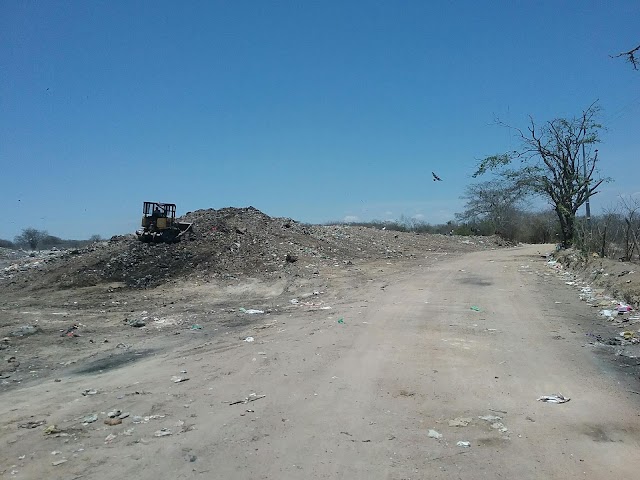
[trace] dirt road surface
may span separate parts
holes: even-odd
[[[78,478],[363,479],[543,479],[631,479],[640,477],[640,398],[638,377],[588,343],[585,336],[600,320],[560,278],[545,273],[544,246],[524,246],[388,264],[383,261],[364,264],[358,276],[333,276],[323,292],[284,306],[278,314],[246,314],[246,323],[231,330],[210,332],[207,325],[169,340],[162,349],[151,338],[139,340],[126,363],[72,366],[50,378],[7,391],[0,396],[2,478]],[[558,393],[571,398],[567,404],[537,402],[539,396]],[[103,424],[109,410],[130,414],[115,426]],[[197,291],[202,298],[218,293],[203,288]],[[83,423],[93,413],[99,420]]]

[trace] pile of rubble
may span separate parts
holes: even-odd
[[[318,274],[318,269],[330,265],[350,265],[362,260],[423,258],[431,252],[462,252],[496,247],[501,239],[488,237],[451,237],[440,235],[422,235],[343,225],[333,226],[305,225],[288,218],[273,218],[252,207],[199,210],[187,213],[179,221],[193,223],[193,231],[177,244],[150,244],[138,242],[134,235],[117,236],[106,242],[98,242],[81,249],[58,252],[54,255],[38,254],[38,263],[18,263],[5,269],[0,280],[5,288],[70,288],[90,286],[106,282],[121,282],[130,287],[145,287],[157,285],[173,278],[196,277],[205,281],[215,279],[233,279],[243,276],[259,277],[280,275],[284,272],[304,276]]]

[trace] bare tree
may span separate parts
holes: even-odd
[[[30,227],[22,230],[22,232],[20,235],[16,236],[14,240],[16,244],[28,246],[30,249],[35,250],[38,246],[49,234],[45,231],[40,230]]]
[[[626,52],[622,52],[616,55],[610,55],[611,59],[612,58],[626,57],[627,61],[631,63],[634,69],[634,70],[638,70],[638,65],[640,61],[636,56],[637,52],[640,51],[640,44],[638,46]]]
[[[531,117],[526,131],[498,122],[502,126],[515,130],[519,136],[520,148],[507,153],[490,156],[480,161],[474,177],[493,171],[504,181],[548,200],[556,212],[560,225],[563,247],[570,247],[574,241],[576,213],[589,197],[596,194],[598,188],[606,179],[597,177],[598,150],[591,148],[599,142],[599,132],[603,127],[595,121],[600,109],[594,102],[580,116],[570,119],[560,118],[545,122],[542,126],[538,126]],[[583,151],[587,153],[583,164],[580,160]],[[513,168],[513,162],[520,160],[520,165]]]

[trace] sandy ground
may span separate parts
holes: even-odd
[[[168,307],[182,308],[179,326],[168,313],[141,329],[125,326],[117,331],[95,328],[95,359],[79,362],[69,346],[53,368],[0,393],[0,471],[4,478],[139,478],[253,478],[276,479],[325,478],[444,479],[637,478],[640,471],[640,386],[636,365],[587,342],[586,334],[603,325],[594,310],[579,300],[576,291],[554,275],[544,275],[546,246],[528,246],[392,263],[372,262],[357,267],[355,273],[333,272],[323,284],[255,284],[224,291],[214,285],[182,286],[180,292],[158,289],[148,293],[149,302],[158,304],[164,295],[175,299]],[[224,304],[253,308],[257,297],[274,308],[267,314],[225,314]],[[59,342],[87,340],[85,336],[52,340],[52,352],[39,360],[47,364],[62,351]],[[567,404],[537,402],[539,396],[557,393],[572,398]],[[108,411],[124,412],[122,423],[112,426],[104,424]],[[283,295],[300,300],[296,305],[282,300]],[[82,422],[94,413],[99,418],[93,423]],[[190,321],[203,327],[192,331]]]

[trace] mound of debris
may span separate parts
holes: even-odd
[[[48,288],[74,288],[116,282],[135,288],[154,286],[175,278],[195,277],[204,281],[216,279],[235,279],[243,276],[260,277],[288,274],[307,276],[318,274],[318,269],[330,265],[350,265],[360,260],[381,259],[423,258],[428,253],[462,252],[495,247],[501,242],[498,238],[476,237],[452,237],[388,231],[363,227],[306,225],[287,218],[273,218],[252,207],[199,210],[185,214],[180,221],[193,223],[193,231],[178,244],[152,244],[139,242],[134,235],[116,236],[105,242],[98,242],[81,249],[69,250],[45,257],[34,266],[27,268],[18,264],[6,268],[0,280],[5,288],[35,289]]]

